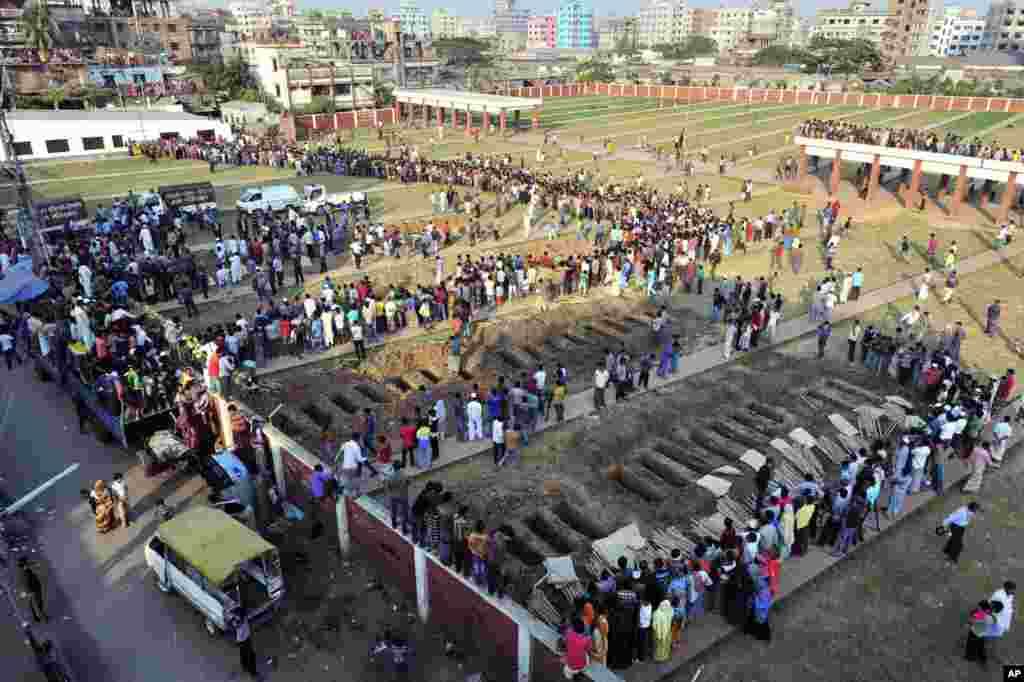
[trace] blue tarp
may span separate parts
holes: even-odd
[[[32,260],[28,258],[19,260],[16,264],[10,266],[0,279],[0,304],[12,304],[31,300],[46,292],[49,287],[48,282],[35,276],[32,271]]]

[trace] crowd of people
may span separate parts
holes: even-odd
[[[956,456],[966,461],[971,473],[963,488],[968,494],[980,493],[985,468],[999,465],[1016,424],[1012,415],[998,416],[1016,395],[1015,375],[1011,369],[996,383],[980,380],[963,371],[951,355],[941,348],[930,354],[922,380],[912,386],[928,409],[923,415],[902,421],[888,436],[850,453],[840,466],[822,479],[808,472],[794,491],[775,479],[775,462],[769,457],[756,474],[756,516],[740,528],[735,519],[726,519],[720,537],[702,537],[688,556],[677,549],[652,563],[619,558],[617,570],[605,570],[584,592],[567,615],[563,633],[566,678],[577,676],[593,661],[621,670],[639,661],[666,662],[685,642],[687,628],[710,612],[718,611],[728,622],[765,641],[771,640],[770,614],[786,564],[817,548],[841,558],[861,543],[868,532],[881,530],[881,515],[893,520],[902,514],[907,496],[943,491],[945,462]],[[985,643],[1005,636],[1011,625],[1015,585],[1008,581],[1002,590],[971,612],[966,657],[971,660],[985,661]],[[944,519],[937,532],[948,537],[942,550],[946,559],[955,565],[964,551],[966,531],[984,506],[972,500]],[[994,423],[989,437],[982,436],[986,423]],[[864,356],[875,352],[867,341]]]
[[[970,138],[952,132],[932,131],[915,128],[900,128],[880,127],[840,120],[810,119],[799,126],[798,134],[805,137],[878,146],[885,146],[927,152],[965,156],[1002,161],[1020,162],[1024,150],[1002,145],[996,139],[988,142],[976,137]]]

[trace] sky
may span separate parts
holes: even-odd
[[[358,15],[365,14],[368,8],[382,8],[391,13],[397,13],[398,0],[384,2],[369,0],[297,0],[300,11],[305,8],[348,8]],[[491,14],[493,10],[493,0],[418,0],[420,7],[428,14],[437,7],[443,7],[461,15],[482,16]],[[596,14],[603,16],[613,15],[626,16],[638,12],[642,0],[590,0]],[[818,9],[847,7],[850,0],[792,0],[800,16],[813,16]],[[519,0],[518,5],[526,9],[545,14],[554,13],[559,0]],[[689,0],[690,7],[715,8],[722,6],[737,7],[750,6],[749,0]],[[981,14],[987,9],[989,3],[982,0],[965,0],[961,2],[947,0],[946,4],[977,8]],[[882,7],[886,0],[877,0],[874,4]]]

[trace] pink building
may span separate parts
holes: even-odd
[[[531,16],[528,21],[528,39],[527,44],[528,48],[556,48],[557,26],[556,17],[553,15],[546,16]]]

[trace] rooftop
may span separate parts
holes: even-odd
[[[513,97],[446,89],[396,89],[393,94],[397,102],[431,105],[435,104],[462,109],[481,111],[497,112],[503,110],[530,110],[542,107],[543,100],[539,98],[531,98]]]
[[[152,121],[173,120],[177,121],[188,120],[205,121],[207,118],[186,113],[178,112],[154,111],[112,111],[98,110],[94,111],[74,110],[46,110],[19,110],[6,113],[8,120],[17,121],[31,121],[56,120],[72,122],[84,120],[133,121],[145,120]]]

